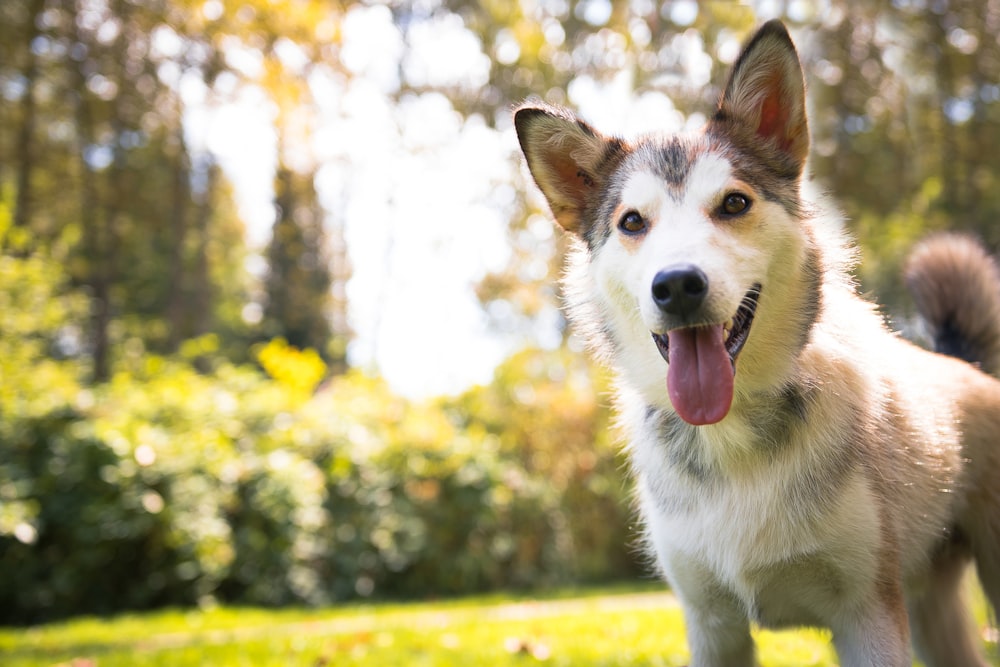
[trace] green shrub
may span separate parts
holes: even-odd
[[[3,437],[1,474],[4,502],[25,505],[33,510],[19,522],[0,533],[0,620],[7,622],[35,622],[54,613],[106,613],[125,608],[146,608],[157,605],[190,602],[170,574],[176,567],[176,553],[166,545],[169,530],[160,517],[144,508],[144,498],[155,491],[140,478],[129,474],[114,450],[89,433],[88,423],[70,409],[22,421],[16,427],[17,437]]]
[[[428,402],[407,401],[393,394],[383,382],[355,372],[338,378],[313,396],[249,369],[219,364],[211,375],[200,374],[184,362],[145,356],[134,358],[105,386],[84,390],[67,370],[56,401],[40,387],[18,393],[18,411],[1,402],[0,424],[0,623],[27,623],[60,616],[218,601],[255,605],[320,604],[367,596],[429,597],[507,587],[528,587],[584,579],[610,578],[632,573],[619,459],[603,432],[607,422],[591,379],[529,374],[518,365],[540,365],[552,372],[565,360],[540,351],[515,357],[494,383],[459,398]],[[503,372],[534,386],[534,402],[516,401]]]

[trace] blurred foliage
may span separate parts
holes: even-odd
[[[552,450],[543,464],[524,461],[525,448],[504,446],[535,426],[524,420],[545,412],[573,413],[572,400],[552,381],[525,417],[509,413],[504,423],[465,426],[454,421],[466,401],[487,401],[498,406],[509,400],[502,380],[452,404],[417,405],[393,397],[382,383],[351,372],[311,399],[248,370],[225,366],[209,378],[180,363],[150,357],[143,372],[119,375],[99,390],[86,390],[67,379],[65,403],[54,406],[51,394],[21,395],[22,412],[0,411],[0,571],[0,622],[25,623],[58,616],[218,600],[251,604],[322,603],[370,595],[435,596],[507,586],[534,586],[585,579],[609,579],[633,573],[619,463],[612,448]],[[589,422],[593,416],[586,409],[577,422]]]
[[[524,351],[499,368],[494,382],[455,398],[418,403],[398,397],[383,382],[353,370],[312,392],[326,370],[318,355],[275,340],[260,348],[259,359],[270,376],[214,358],[211,372],[199,372],[188,359],[133,351],[106,384],[88,388],[78,361],[53,358],[49,350],[80,303],[72,291],[58,298],[59,270],[36,252],[22,257],[0,256],[0,302],[19,306],[0,309],[0,605],[0,622],[20,624],[69,615],[220,601],[261,605],[316,604],[366,596],[436,596],[479,590],[615,578],[634,573],[620,460],[605,434],[608,413],[593,401],[604,385],[578,358],[562,352]],[[214,345],[210,340],[190,344],[189,356],[204,360]]]
[[[300,350],[290,345],[282,338],[276,338],[261,347],[257,354],[257,359],[261,366],[269,375],[291,391],[306,396],[310,395],[326,375],[327,370],[326,365],[315,350],[311,348]]]
[[[0,406],[14,414],[30,415],[32,410],[48,410],[64,404],[74,393],[81,368],[73,361],[59,358],[71,357],[80,334],[76,324],[86,311],[86,300],[79,292],[66,289],[66,278],[58,263],[62,257],[37,254],[26,255],[19,252],[0,252]],[[11,225],[10,209],[0,200],[0,246],[22,247],[25,240],[21,231]],[[27,396],[38,396],[41,403],[29,403]]]

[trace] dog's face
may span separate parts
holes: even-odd
[[[657,378],[662,392],[663,365],[666,360],[668,395],[673,408],[687,422],[698,425],[717,423],[728,414],[734,395],[737,364],[766,335],[757,315],[785,288],[781,273],[801,264],[803,249],[799,187],[808,148],[803,79],[797,55],[784,26],[772,21],[757,33],[736,63],[714,118],[699,135],[680,137],[646,137],[631,143],[603,136],[564,110],[545,107],[523,107],[515,113],[515,127],[530,170],[558,222],[585,244],[589,270],[600,295],[598,309],[608,320],[609,337],[639,374]]]

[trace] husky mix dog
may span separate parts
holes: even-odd
[[[911,665],[910,643],[927,666],[987,665],[963,600],[963,573],[971,560],[994,610],[1000,605],[1000,383],[986,373],[1000,371],[1000,281],[995,265],[976,242],[960,236],[933,237],[915,252],[906,269],[909,284],[940,354],[919,349],[890,332],[874,307],[860,298],[849,274],[853,253],[840,236],[838,216],[805,192],[804,166],[809,146],[803,74],[796,50],[783,24],[768,22],[750,39],[734,66],[714,116],[698,134],[644,137],[631,141],[602,135],[564,109],[528,104],[515,112],[515,127],[527,164],[555,219],[575,239],[565,279],[570,318],[617,375],[617,407],[626,436],[649,544],[664,575],[683,604],[692,665],[732,667],[755,663],[751,626],[828,626],[842,665],[892,667]]]

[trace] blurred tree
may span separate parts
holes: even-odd
[[[23,91],[21,95],[20,124],[17,140],[16,155],[17,166],[16,187],[17,199],[14,211],[14,225],[25,227],[29,218],[32,192],[32,173],[34,169],[36,106],[36,87],[39,75],[38,58],[35,51],[37,46],[36,41],[40,36],[40,26],[38,20],[33,20],[28,23],[21,46],[24,58],[23,67]],[[39,16],[44,5],[44,0],[31,0],[27,15],[33,19]]]
[[[327,253],[323,211],[317,202],[312,173],[301,174],[284,165],[279,165],[275,186],[275,202],[276,220],[267,250],[268,272],[265,282],[266,294],[264,309],[263,332],[266,338],[282,337],[298,349],[316,349],[326,360],[343,365],[343,358],[330,360],[332,334],[329,317],[331,302],[331,278],[329,257]]]
[[[318,39],[315,26],[326,25],[338,10],[310,2],[305,9],[315,23],[306,22],[303,17],[273,25],[261,24],[267,38],[265,52],[269,57],[258,80],[267,91],[276,111],[278,165],[275,176],[275,221],[266,251],[267,267],[261,333],[265,339],[282,338],[298,349],[316,349],[334,376],[346,371],[347,340],[351,336],[346,319],[346,300],[334,296],[346,294],[345,285],[350,276],[345,252],[333,252],[343,247],[342,226],[329,224],[316,188],[317,162],[313,140],[319,111],[309,78],[327,54],[325,41]]]
[[[218,163],[189,127],[191,108],[224,104],[246,86],[257,86],[277,97],[283,81],[304,75],[299,58],[309,63],[327,58],[340,9],[326,2],[247,2],[237,4],[181,0],[135,3],[122,0],[11,0],[0,7],[0,193],[0,202],[10,202],[14,225],[27,231],[34,244],[65,246],[69,275],[89,294],[91,306],[84,347],[96,382],[108,379],[122,343],[158,352],[176,352],[184,341],[214,331],[217,349],[237,360],[248,360],[249,324],[244,318],[250,285],[242,227]],[[268,63],[264,77],[238,57],[257,52]],[[344,266],[334,273],[343,283],[350,275]],[[338,338],[341,361],[347,344]],[[337,332],[347,334],[345,315]],[[338,312],[347,309],[341,297]]]

